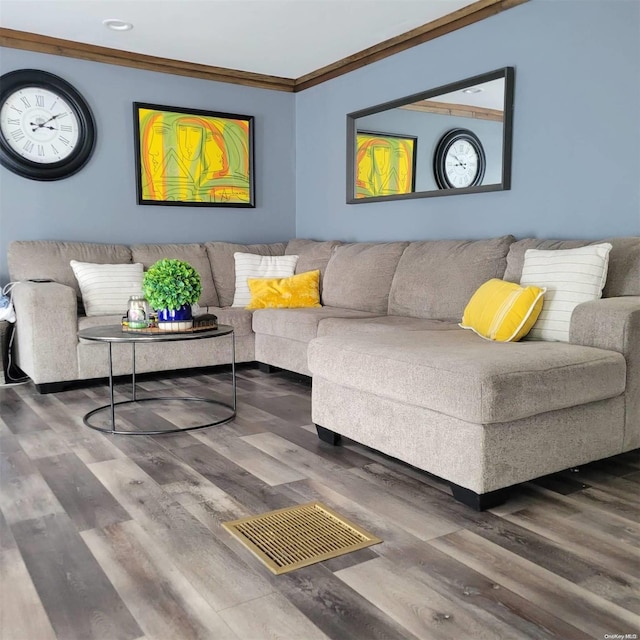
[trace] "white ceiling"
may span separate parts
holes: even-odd
[[[297,78],[393,37],[411,30],[471,4],[475,0],[0,0],[0,23],[2,27],[160,57],[289,78]],[[115,32],[103,26],[102,21],[112,17],[135,25],[131,31]]]

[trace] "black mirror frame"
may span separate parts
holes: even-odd
[[[478,193],[511,189],[511,175],[515,71],[515,67],[505,67],[496,70],[405,97],[347,114],[347,147],[346,151],[347,163],[347,179],[346,200],[347,204],[354,204],[412,199]],[[408,193],[404,194],[359,198],[355,197],[356,120],[362,117],[455,91],[474,85],[495,80],[505,78],[502,159],[502,173],[501,182],[488,185],[482,185],[456,189],[441,189]]]

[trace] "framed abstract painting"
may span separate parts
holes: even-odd
[[[223,207],[255,207],[253,117],[247,116],[142,103],[133,103],[138,205],[159,205]]]
[[[356,157],[355,198],[362,198],[411,193],[415,191],[417,137],[411,136],[365,131],[357,131],[356,138]]]

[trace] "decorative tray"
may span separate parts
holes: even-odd
[[[161,329],[157,327],[131,328],[125,325],[122,326],[122,331],[127,332],[147,334],[165,334],[188,333],[194,333],[218,328],[217,323],[205,326],[197,326],[187,329]]]
[[[175,324],[176,328],[160,328],[156,326],[137,328],[133,328],[128,326],[126,319],[123,319],[122,326],[122,331],[145,334],[164,334],[187,333],[194,333],[209,330],[218,329],[217,317],[210,315],[206,317],[195,317],[193,320],[193,327],[189,328],[179,328],[179,325],[183,322],[167,323],[162,324]]]

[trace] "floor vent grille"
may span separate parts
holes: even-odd
[[[281,574],[373,545],[383,541],[345,518],[319,502],[313,502],[270,512],[249,518],[223,523],[223,526],[237,538],[275,574]]]

